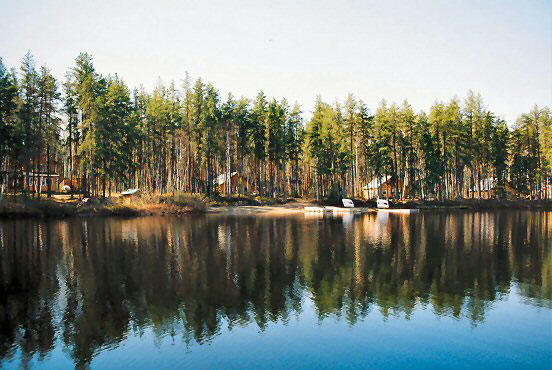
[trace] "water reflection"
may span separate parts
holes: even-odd
[[[223,325],[233,327],[254,323],[262,330],[271,322],[287,322],[302,311],[306,300],[313,302],[319,321],[331,315],[353,326],[372,310],[379,310],[385,318],[400,315],[409,318],[416,306],[422,306],[438,315],[468,320],[475,326],[484,321],[488,311],[512,289],[518,289],[528,305],[552,309],[552,212],[525,212],[461,213],[423,213],[413,216],[392,215],[385,217],[376,214],[344,219],[333,219],[211,216],[171,218],[109,219],[76,219],[61,221],[14,221],[0,223],[0,365],[18,355],[24,365],[33,358],[43,358],[60,344],[78,367],[88,366],[96,354],[152,327],[157,336],[181,334],[189,344],[213,341]]]

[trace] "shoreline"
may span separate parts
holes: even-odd
[[[295,200],[286,203],[273,205],[218,205],[210,206],[199,200],[183,202],[179,203],[171,200],[159,202],[129,201],[95,201],[88,204],[80,202],[63,202],[49,199],[29,200],[27,204],[15,203],[5,200],[0,205],[0,220],[13,219],[40,218],[103,217],[134,217],[194,214],[201,215],[216,214],[239,215],[294,215],[305,214],[304,207],[321,207],[329,205],[322,202]],[[391,210],[406,209],[445,211],[455,210],[478,211],[509,210],[552,210],[552,200],[486,200],[440,201],[418,201],[402,201],[392,203]],[[375,202],[356,201],[360,213],[376,212]]]

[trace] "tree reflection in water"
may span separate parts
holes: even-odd
[[[347,219],[312,219],[301,217],[263,217],[207,216],[124,219],[74,219],[59,221],[10,221],[0,223],[0,364],[20,352],[23,365],[35,356],[44,357],[57,345],[62,345],[77,366],[87,366],[98,351],[117,345],[127,337],[139,334],[149,327],[158,335],[182,335],[189,344],[210,342],[225,324],[230,328],[255,323],[262,330],[271,322],[286,322],[302,311],[305,300],[312,300],[319,320],[332,315],[352,326],[373,310],[379,310],[385,319],[392,315],[403,315],[407,320],[418,305],[431,309],[436,315],[467,319],[474,325],[482,322],[494,303],[516,288],[529,305],[552,308],[552,212],[424,213],[413,216],[378,216],[373,214]]]

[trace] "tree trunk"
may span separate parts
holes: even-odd
[[[298,169],[298,156],[296,156],[295,163],[295,188],[296,194],[294,195],[298,196],[299,194],[299,186]]]
[[[354,151],[353,144],[353,132],[351,132],[350,143],[350,148],[352,161],[351,166],[351,197],[354,198],[355,194],[355,175],[354,171],[355,165]]]
[[[286,163],[288,161],[284,160],[283,163],[283,175],[284,179],[283,184],[283,195],[284,199],[287,199],[287,184],[286,180],[287,176],[286,172],[287,168]]]
[[[35,187],[36,195],[37,198],[40,199],[41,193],[41,182],[40,167],[41,163],[40,156],[40,150],[39,148],[39,153],[37,158],[36,169],[37,183]]]
[[[16,195],[17,193],[17,184],[18,184],[17,180],[15,160],[12,161],[13,179],[13,202],[16,203],[17,201]]]
[[[230,160],[231,162],[230,153],[230,134],[229,130],[227,130],[226,135],[226,174],[227,172],[226,186],[227,198],[230,199],[232,193],[232,189],[231,170],[231,165]]]
[[[72,125],[71,121],[70,120],[69,140],[69,146],[70,166],[70,198],[72,199],[74,198],[73,179],[73,164],[74,166],[73,159],[73,143],[72,130],[73,132]]]
[[[446,160],[447,156],[446,149],[446,134],[444,134],[443,137],[443,180],[444,178],[443,185],[443,189],[444,199],[446,200],[448,199],[447,184],[447,165]]]
[[[262,162],[259,158],[258,161],[258,188],[259,196],[263,196],[262,176]]]
[[[395,198],[400,199],[399,193],[398,180],[398,164],[397,159],[396,140],[396,136],[394,132],[393,135],[393,146],[394,162],[394,166],[393,170],[394,172],[395,192]]]
[[[50,198],[51,198],[51,185],[50,166],[50,144],[48,141],[47,148],[47,197]]]

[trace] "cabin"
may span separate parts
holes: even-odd
[[[62,179],[58,173],[63,170],[59,160],[57,160],[56,156],[52,156],[48,161],[48,156],[43,155],[32,158],[31,163],[34,165],[30,168],[24,166],[8,171],[0,171],[0,186],[3,180],[8,180],[6,183],[8,191],[27,189],[31,193],[46,193],[48,190],[48,182],[50,185],[50,191],[54,193],[58,192],[60,188],[60,183]]]
[[[385,176],[378,178],[374,178],[367,184],[363,186],[362,191],[363,197],[366,199],[374,199],[379,197],[386,198],[391,198],[395,197],[395,182],[391,176]],[[399,180],[398,185],[399,191],[401,191],[403,183]]]
[[[44,173],[40,173],[30,172],[29,175],[29,185],[30,183],[29,189],[32,193],[36,192],[45,193],[48,191],[48,179],[50,179],[50,188],[52,192],[56,192],[59,186],[59,180],[60,178],[58,174],[50,173],[51,174]],[[25,174],[23,177],[25,186],[27,182],[27,177]],[[38,183],[40,178],[40,184]]]
[[[228,177],[230,177],[231,191],[233,193],[237,193],[239,192],[243,194],[247,194],[249,189],[248,183],[246,178],[237,172],[233,172],[229,174],[222,174],[216,177],[214,183],[216,190],[220,193],[226,193],[226,184]]]

